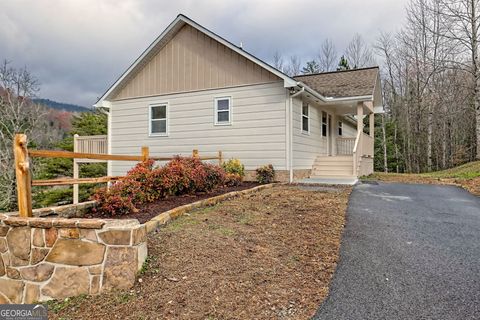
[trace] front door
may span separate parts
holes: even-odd
[[[328,151],[328,155],[331,156],[333,155],[333,145],[332,141],[334,137],[333,133],[332,118],[332,117],[329,113],[328,115],[327,128],[328,136],[327,134]]]

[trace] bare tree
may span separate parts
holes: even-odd
[[[7,210],[15,208],[16,198],[13,147],[13,141],[15,134],[21,132],[29,135],[33,133],[42,118],[41,108],[32,102],[31,98],[35,95],[38,90],[38,82],[30,73],[26,68],[20,69],[12,68],[6,60],[0,67],[0,173],[0,207]]]
[[[327,38],[323,42],[321,46],[320,51],[318,55],[318,61],[320,68],[321,71],[324,72],[331,71],[335,70],[338,60],[338,55],[336,51],[335,45],[331,39]]]
[[[284,72],[284,63],[283,56],[278,52],[280,51],[275,51],[274,55],[273,56],[273,66],[278,70]]]
[[[374,57],[372,51],[368,45],[363,39],[360,34],[356,33],[345,50],[345,57],[350,65],[353,69],[373,66],[375,63]]]
[[[291,55],[288,62],[288,65],[286,65],[284,71],[287,75],[292,76],[299,75],[301,71],[301,62],[300,58],[296,55]]]
[[[455,62],[465,70],[470,73],[473,79],[473,84],[472,88],[473,94],[473,109],[475,110],[476,130],[476,158],[480,160],[480,59],[479,54],[480,4],[480,0],[436,0],[437,5],[431,9],[436,10],[441,18],[440,22],[442,27],[438,35],[454,43],[459,47],[462,48],[464,53],[469,57],[466,62],[457,60]]]

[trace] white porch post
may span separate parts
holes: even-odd
[[[359,132],[363,132],[363,104],[362,102],[358,102],[357,105],[357,133]]]

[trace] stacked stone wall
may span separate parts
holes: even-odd
[[[142,267],[147,255],[146,228],[136,220],[87,219],[75,218],[71,219],[42,217],[22,218],[16,216],[0,214],[0,303],[30,303],[55,299],[61,299],[82,294],[97,294],[105,290],[118,289],[127,289],[133,286],[137,272]]]

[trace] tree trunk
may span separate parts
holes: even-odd
[[[388,168],[387,149],[386,135],[385,120],[385,114],[383,114],[381,115],[382,125],[382,136],[383,148],[384,172],[387,173],[388,173]]]

